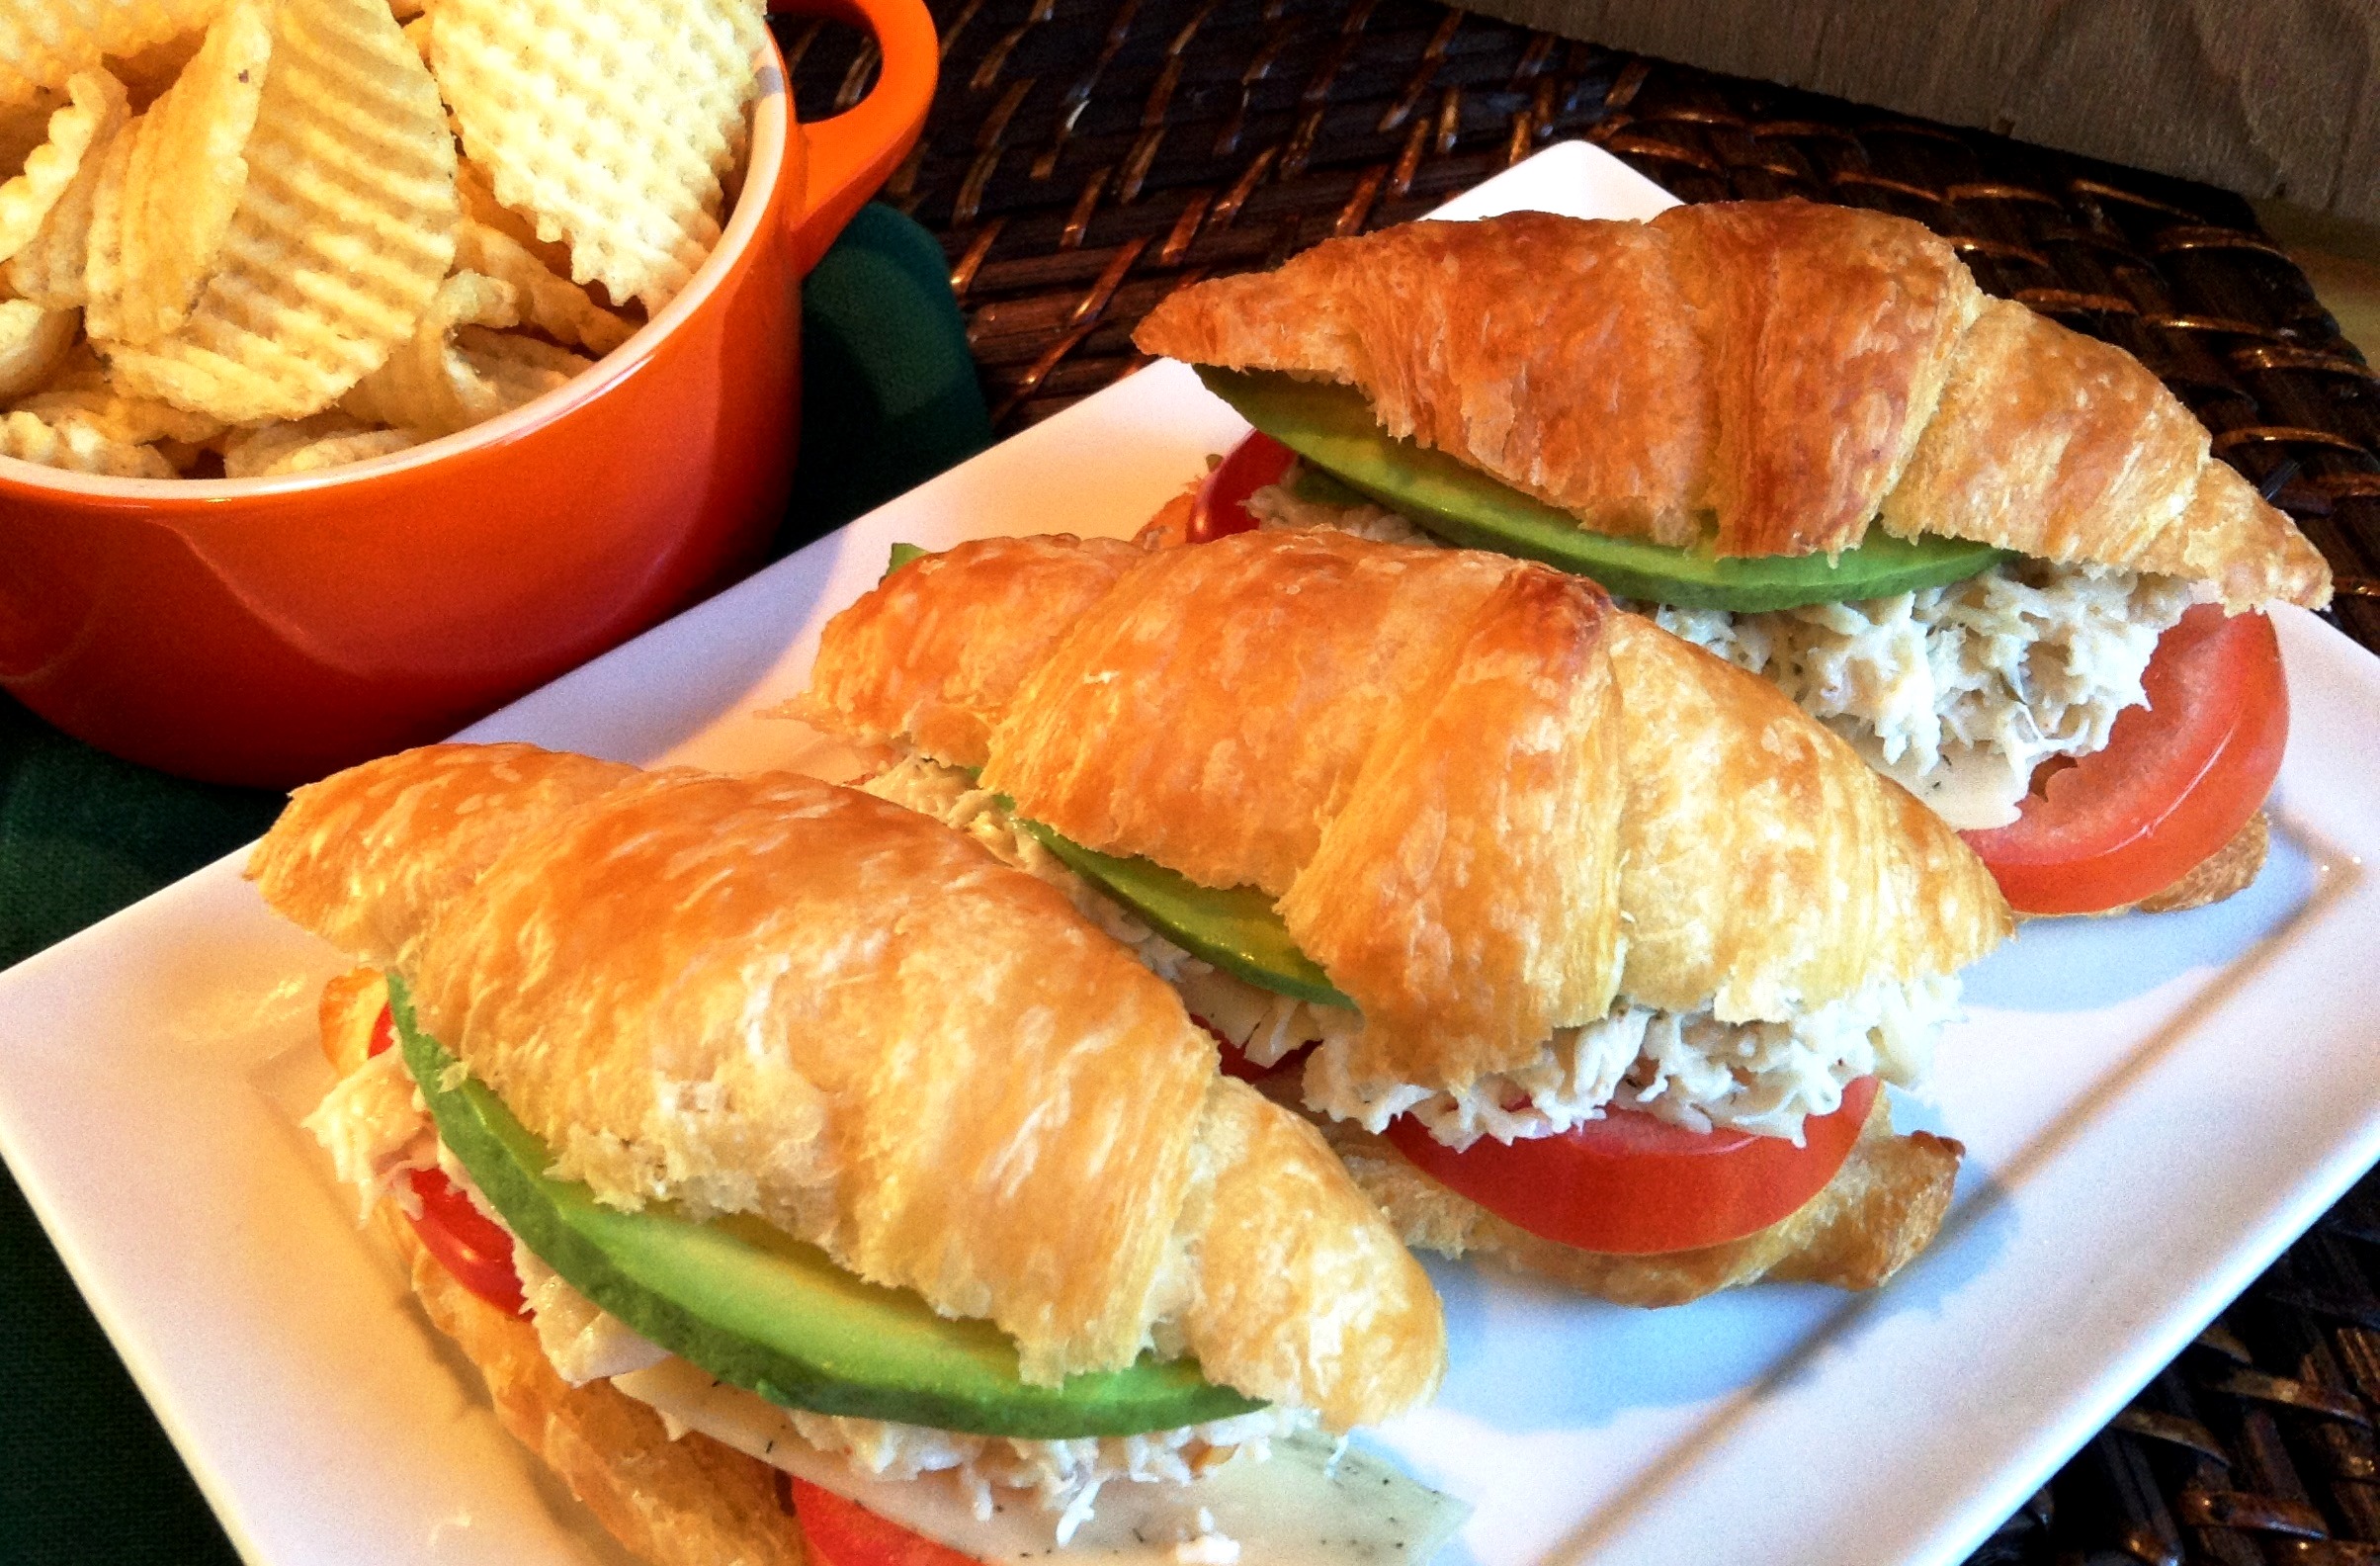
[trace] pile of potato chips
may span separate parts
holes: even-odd
[[[685,285],[714,245],[746,149],[764,29],[761,0],[0,0],[0,456],[122,478],[239,478],[303,472],[383,455],[496,416],[563,384],[616,347]]]

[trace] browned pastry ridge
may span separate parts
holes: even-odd
[[[1297,942],[1361,1008],[1353,1072],[1453,1090],[1535,1059],[1552,1030],[1604,1016],[1616,999],[1731,1019],[1783,1018],[1884,981],[1953,972],[2003,938],[2010,916],[1989,874],[1946,826],[1770,685],[1612,606],[1592,583],[1501,556],[1389,546],[1318,531],[1245,534],[1190,549],[1132,554],[1063,537],[974,543],[904,566],[826,628],[810,690],[787,710],[832,732],[973,767],[1026,816],[1101,851],[1145,856],[1210,886],[1254,885],[1271,894]],[[1046,600],[1019,583],[1044,570],[1059,587]]]
[[[1390,434],[1446,452],[1602,531],[1683,547],[1708,537],[1720,555],[1835,554],[1859,544],[1872,520],[1894,535],[1950,534],[2065,564],[2097,564],[2207,581],[2233,610],[2278,599],[2320,607],[2331,595],[2329,566],[2295,526],[2211,452],[2208,431],[2132,356],[1980,290],[1949,244],[1910,218],[1794,201],[1678,206],[1644,223],[1522,213],[1471,222],[1422,221],[1314,246],[1272,272],[1207,280],[1171,294],[1135,331],[1143,351],[1230,369],[1279,371],[1359,388]]]
[[[729,779],[676,768],[648,773],[513,745],[429,747],[370,763],[299,790],[249,868],[272,906],[370,963],[391,964],[412,983],[421,1022],[553,1150],[556,1173],[625,1207],[671,1200],[692,1214],[754,1213],[810,1242],[871,1282],[913,1289],[945,1316],[988,1318],[1014,1337],[1028,1380],[1126,1366],[1162,1332],[1218,1382],[1347,1428],[1425,1401],[1444,1370],[1443,1317],[1427,1279],[1311,1124],[1217,1072],[1215,1049],[1172,993],[1049,887],[935,822],[861,793],[786,773]],[[516,1371],[481,1360],[496,1388]]]

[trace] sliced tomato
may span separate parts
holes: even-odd
[[[2142,679],[2149,703],[2119,716],[2106,748],[2039,778],[2016,823],[2001,828],[1961,834],[1995,874],[2010,905],[2021,913],[2048,914],[2095,913],[2137,902],[2168,887],[2230,840],[2264,803],[2280,765],[2288,729],[2287,695],[2276,636],[2263,614],[2225,615],[2218,605],[2198,605],[2163,636]]]
[[[1503,1143],[1485,1138],[1461,1153],[1445,1147],[1408,1114],[1391,1122],[1387,1136],[1410,1162],[1451,1189],[1539,1237],[1601,1254],[1653,1254],[1687,1250],[1742,1238],[1790,1216],[1828,1182],[1846,1160],[1873,1104],[1878,1083],[1871,1076],[1848,1084],[1837,1111],[1805,1120],[1803,1147],[1778,1138],[1719,1129],[1697,1133],[1640,1111],[1616,1110],[1559,1135]]]
[[[416,1170],[408,1177],[420,1210],[407,1218],[423,1247],[472,1293],[509,1314],[520,1314],[526,1301],[513,1262],[513,1239],[504,1229],[486,1216],[439,1169]],[[385,1005],[376,1022],[368,1053],[376,1056],[395,1046],[393,1015]]]
[[[486,1216],[438,1170],[420,1170],[411,1174],[411,1184],[421,1211],[408,1219],[425,1248],[470,1291],[498,1309],[518,1315],[526,1302],[513,1261],[512,1236]]]
[[[1195,544],[1256,529],[1260,523],[1245,507],[1246,499],[1261,487],[1279,482],[1294,459],[1293,451],[1262,432],[1252,432],[1220,463],[1199,485],[1187,531],[1187,542]]]
[[[819,1566],[981,1566],[976,1559],[914,1533],[848,1499],[794,1476],[789,1485],[799,1525]]]

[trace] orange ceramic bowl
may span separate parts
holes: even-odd
[[[56,726],[111,752],[197,779],[282,786],[441,735],[626,638],[750,568],[779,519],[789,492],[800,407],[800,277],[915,140],[934,88],[936,34],[920,0],[807,0],[875,31],[885,62],[877,89],[850,113],[808,128],[795,125],[781,60],[771,51],[744,190],[718,248],[687,288],[633,339],[562,389],[491,422],[372,463],[273,479],[165,481],[100,478],[0,458],[0,685]]]

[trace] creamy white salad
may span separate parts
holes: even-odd
[[[836,1459],[870,1480],[912,1481],[936,1475],[956,1487],[976,1521],[1014,1533],[1019,1500],[1041,1513],[1038,1555],[1071,1542],[1092,1520],[1102,1491],[1115,1483],[1185,1485],[1216,1474],[1236,1459],[1264,1462],[1277,1439],[1293,1437],[1312,1468],[1317,1421],[1311,1411],[1268,1407],[1224,1420],[1131,1436],[1036,1440],[967,1434],[908,1424],[784,1409],[695,1370],[591,1302],[516,1241],[513,1262],[541,1348],[560,1379],[575,1387],[601,1379],[657,1408],[673,1440],[693,1429],[745,1450],[749,1430],[790,1430],[807,1453],[769,1443],[754,1456],[811,1478],[818,1458]],[[420,1211],[407,1176],[415,1170],[438,1169],[493,1223],[505,1223],[445,1147],[400,1055],[388,1050],[340,1081],[303,1124],[330,1155],[336,1175],[362,1193],[364,1215],[382,1194],[413,1215]],[[1205,1527],[1179,1527],[1167,1545],[1236,1560],[1237,1540],[1214,1528],[1211,1516]],[[1329,1472],[1308,1475],[1298,1507],[1338,1509]],[[1400,1476],[1392,1481],[1402,1499],[1429,1495]],[[1419,1509],[1428,1514],[1443,1498],[1431,1497]],[[1323,1447],[1325,1468],[1336,1453]]]
[[[2017,558],[1960,583],[1869,600],[1750,613],[1635,605],[1663,628],[1768,679],[1960,830],[2012,824],[2036,768],[2047,759],[2087,755],[2105,747],[2117,715],[2146,701],[2141,678],[2159,639],[2193,602],[2190,584],[2178,578]],[[1267,528],[1332,527],[1377,541],[1445,547],[1406,519],[1371,505],[1343,507],[1301,498],[1288,481],[1255,491],[1246,504]]]
[[[1399,1114],[1411,1112],[1437,1141],[1460,1151],[1485,1136],[1504,1142],[1556,1135],[1618,1108],[1641,1110],[1698,1131],[1718,1126],[1801,1143],[1805,1118],[1834,1112],[1849,1082],[1870,1074],[1907,1088],[1922,1087],[1940,1027],[1959,1015],[1956,977],[1873,984],[1854,996],[1784,1020],[1728,1024],[1706,1010],[1679,1014],[1619,1000],[1605,1017],[1550,1037],[1537,1061],[1449,1091],[1357,1075],[1350,1066],[1362,1018],[1345,1007],[1315,1004],[1262,990],[1194,957],[1075,874],[1018,826],[999,797],[957,768],[912,755],[860,785],[870,793],[935,818],[976,838],[999,857],[1065,891],[1076,907],[1181,993],[1189,1012],[1260,1067],[1272,1066],[1312,1044],[1301,1084],[1309,1108],[1379,1131]]]

